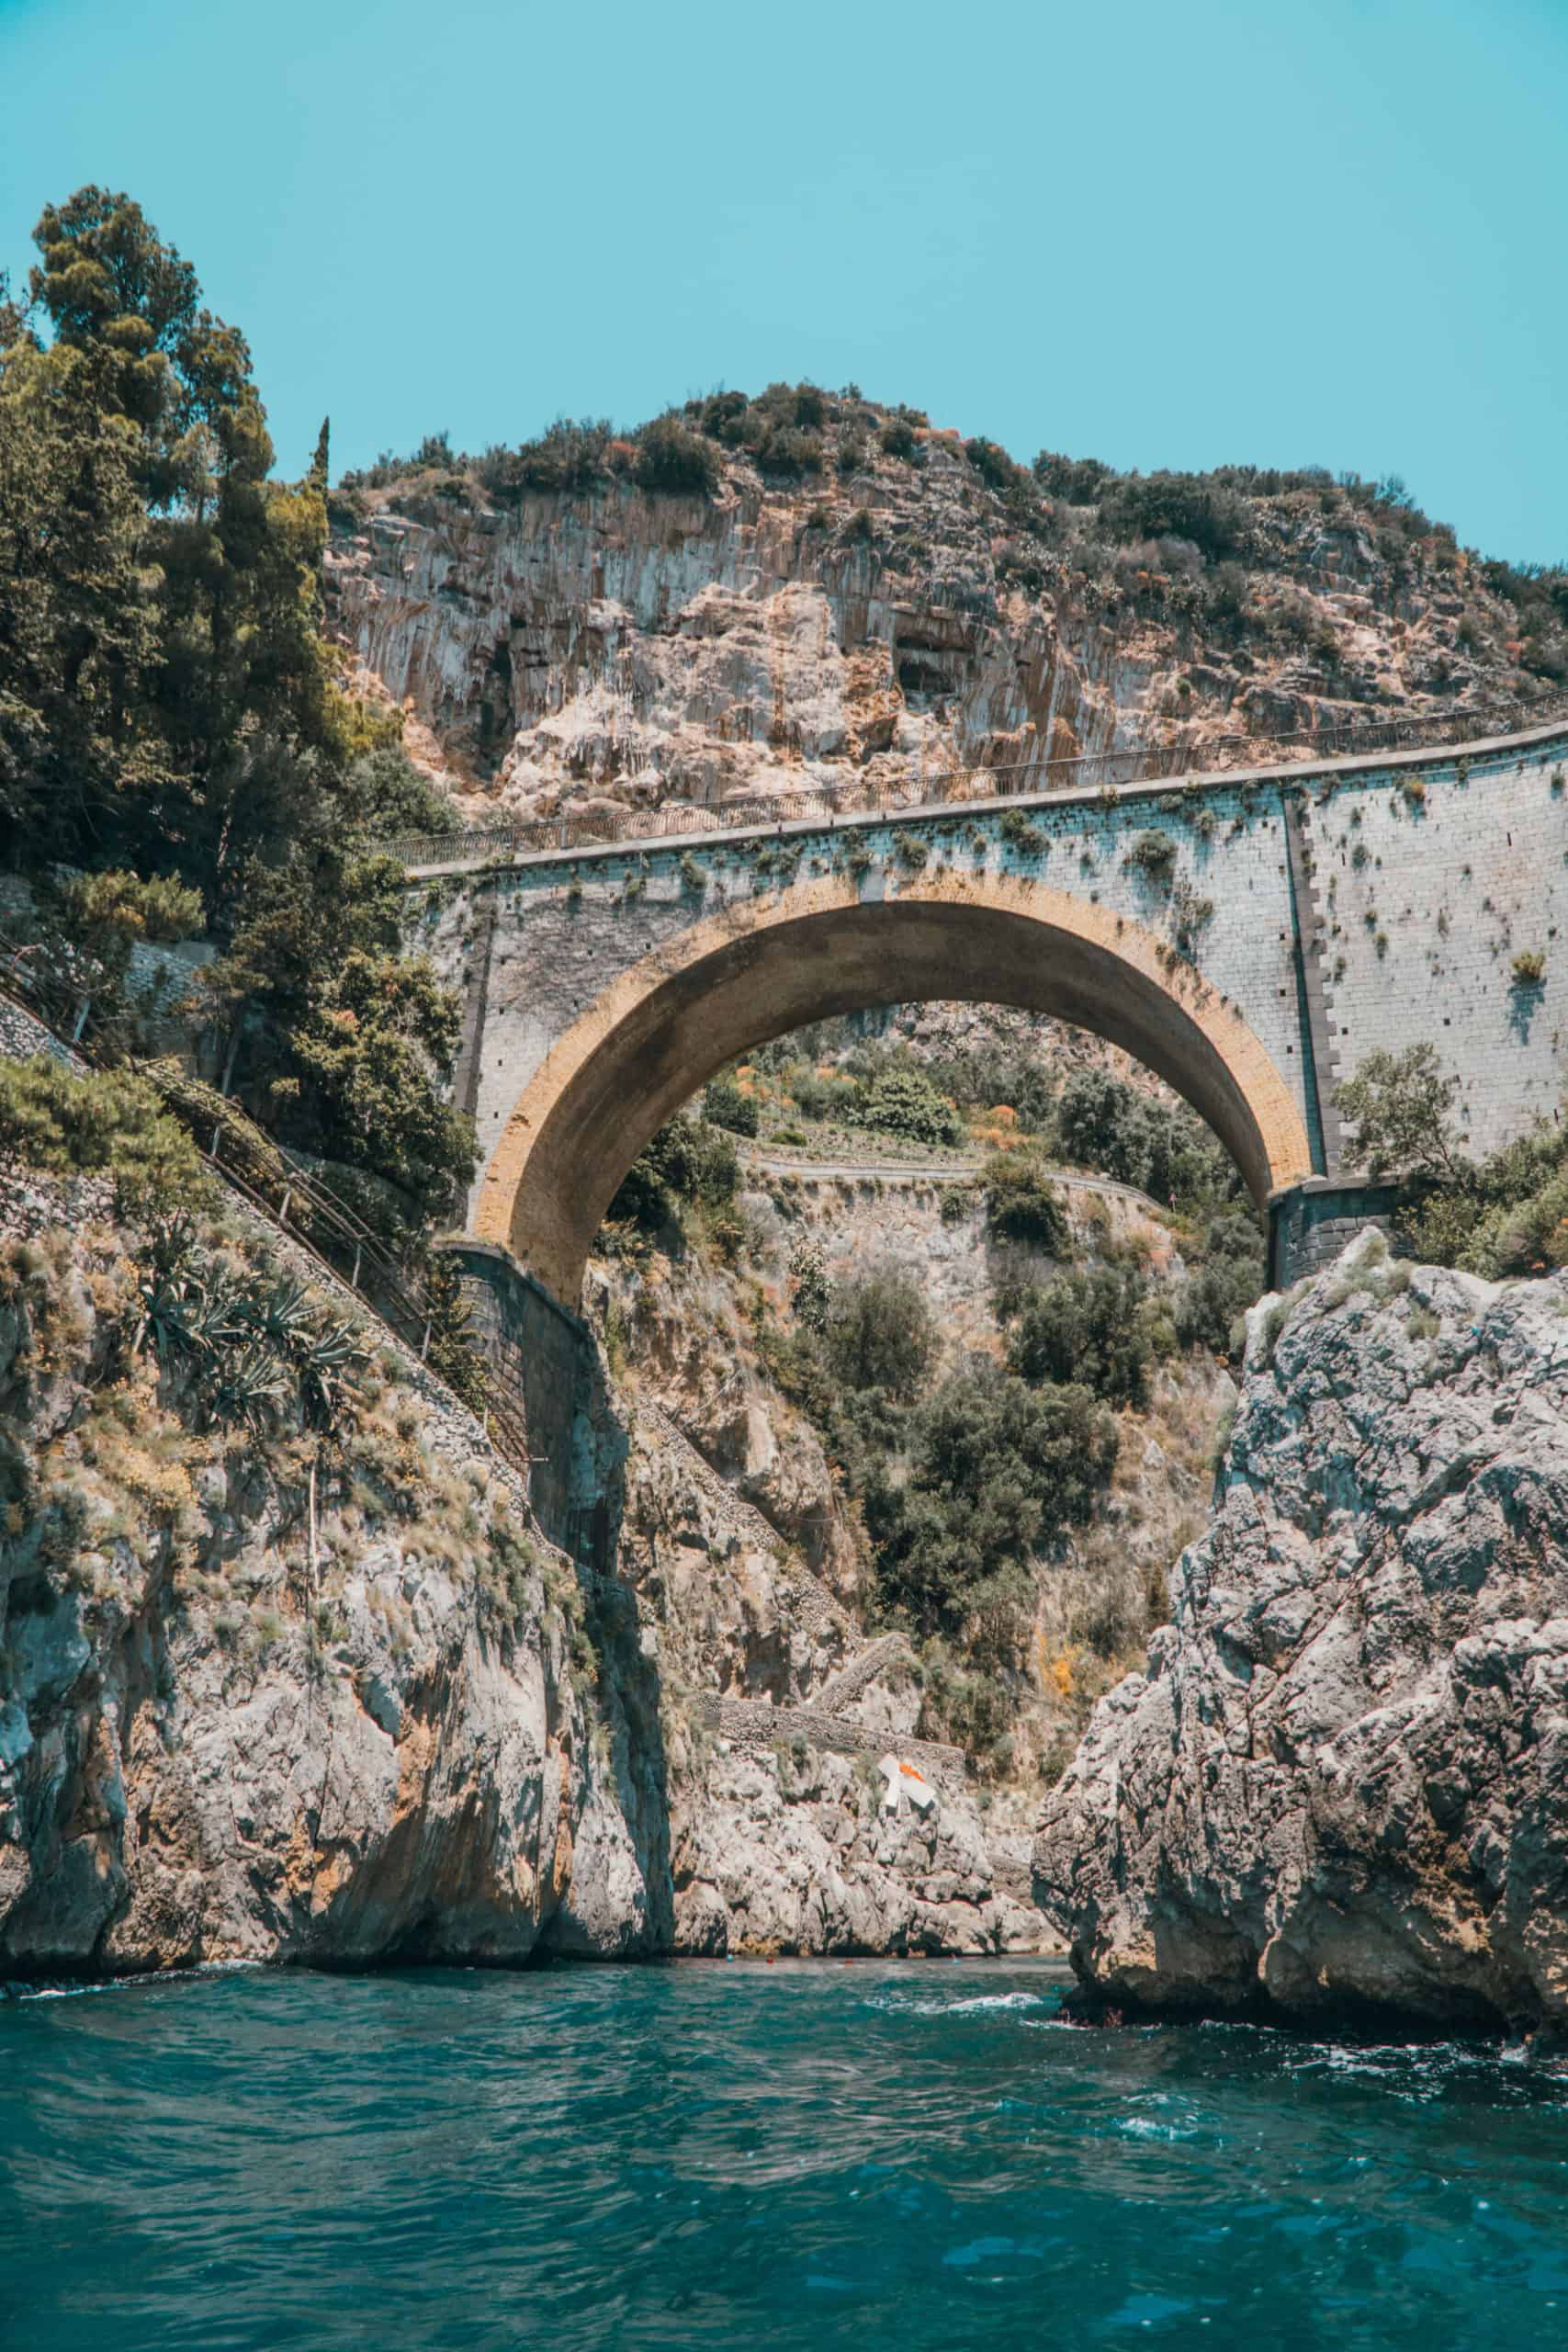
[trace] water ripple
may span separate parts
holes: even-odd
[[[1239,2347],[1288,2340],[1302,2352],[1466,2352],[1497,2341],[1568,2342],[1568,2082],[1513,2052],[1473,2043],[1361,2046],[1245,2027],[1088,2032],[1059,2030],[1060,1975],[1046,1964],[862,1964],[412,1973],[356,1980],[233,1972],[0,2005],[0,2343],[55,2352],[336,2352],[389,2343],[423,2352],[749,2346],[816,2352],[1196,2341]]]

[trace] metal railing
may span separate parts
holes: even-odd
[[[1409,749],[1437,749],[1568,722],[1568,688],[1490,705],[1268,737],[1242,734],[1217,737],[1200,746],[1182,741],[1132,746],[1110,752],[908,775],[889,783],[853,778],[730,799],[716,806],[688,803],[465,828],[448,833],[399,836],[376,846],[411,869],[432,869],[533,854],[545,854],[796,822],[820,822],[951,804],[971,806],[1060,791],[1116,789],[1189,775],[1220,783],[1231,769],[1257,765],[1263,746],[1308,764],[1339,757]],[[1190,764],[1195,754],[1206,763],[1198,770]]]
[[[397,1260],[378,1233],[355,1210],[221,1100],[212,1107],[210,1135],[160,1085],[156,1065],[130,1057],[111,1028],[96,1018],[92,1009],[40,975],[14,967],[1,993],[73,1054],[95,1068],[129,1068],[148,1077],[191,1138],[206,1165],[253,1210],[317,1260],[325,1272],[345,1286],[418,1358],[427,1374],[479,1418],[529,1483],[530,1463],[523,1401],[499,1369],[483,1359],[486,1396],[481,1406],[465,1400],[428,1359],[430,1342],[442,1313],[414,1270]]]

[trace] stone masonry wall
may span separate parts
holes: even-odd
[[[1568,899],[1568,799],[1561,789],[1568,737],[1410,758],[1131,789],[1113,798],[1080,794],[892,820],[713,835],[633,850],[621,847],[421,880],[412,929],[447,977],[478,994],[461,1088],[476,1112],[482,1165],[543,1056],[615,975],[728,904],[863,859],[862,898],[897,889],[913,840],[924,846],[929,870],[1034,877],[1176,940],[1184,902],[1198,909],[1193,960],[1259,1038],[1302,1112],[1323,1173],[1338,1174],[1342,1162],[1330,1091],[1373,1050],[1430,1040],[1461,1080],[1470,1148],[1480,1155],[1556,1109],[1557,1047],[1568,1005],[1568,949],[1557,941]],[[1169,863],[1154,874],[1129,856],[1151,831],[1175,844]],[[1545,956],[1540,982],[1516,978],[1512,959],[1525,950]],[[1287,805],[1303,854],[1290,873]],[[953,994],[975,993],[968,973],[955,974]]]
[[[1561,1082],[1558,1049],[1568,1016],[1568,746],[1560,741],[1464,760],[1449,755],[1415,769],[1392,767],[1318,788],[1303,816],[1325,923],[1324,975],[1331,1038],[1330,1083],[1352,1076],[1370,1052],[1430,1041],[1460,1080],[1466,1147],[1478,1159],[1517,1135],[1537,1115],[1554,1116]],[[1545,955],[1540,983],[1517,982],[1512,959],[1529,950]]]
[[[463,988],[483,982],[487,1002],[475,1042],[479,1068],[463,1070],[458,1083],[475,1111],[482,1167],[520,1095],[552,1046],[617,974],[724,906],[829,870],[849,852],[870,862],[860,881],[863,899],[897,889],[909,840],[925,846],[929,871],[944,863],[966,874],[1035,877],[1173,939],[1181,893],[1213,903],[1197,957],[1207,979],[1239,1009],[1264,1043],[1303,1115],[1307,1115],[1282,809],[1277,794],[1217,788],[1186,800],[1169,792],[1127,794],[1113,807],[1091,799],[1031,807],[1013,815],[987,806],[969,814],[828,828],[787,827],[783,835],[728,835],[638,852],[619,849],[432,881],[412,929],[447,978]],[[1165,881],[1127,862],[1141,834],[1164,831],[1177,846]],[[955,973],[953,995],[974,995],[971,975]],[[1017,839],[1019,817],[1044,845]]]

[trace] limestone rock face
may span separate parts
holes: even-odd
[[[736,795],[806,788],[837,775],[950,766],[979,744],[1025,759],[1103,748],[1117,740],[1118,663],[1111,653],[1063,647],[1048,614],[998,588],[986,514],[974,508],[967,462],[941,450],[919,481],[905,468],[885,467],[864,487],[892,534],[918,520],[922,556],[912,571],[862,541],[847,546],[807,525],[807,497],[763,491],[750,468],[734,469],[716,500],[649,494],[621,484],[591,495],[531,494],[515,509],[469,508],[407,491],[369,515],[362,532],[336,531],[328,561],[334,620],[353,650],[433,739],[453,775],[510,814],[538,816],[603,805],[718,804]]]
[[[631,1354],[616,1399],[627,1430],[616,1567],[637,1606],[662,1690],[674,1951],[684,1953],[1033,1951],[1049,1939],[1010,1840],[998,1843],[953,1749],[941,1781],[903,1782],[891,1803],[877,1768],[881,1757],[930,1758],[916,1733],[923,1699],[909,1643],[900,1634],[868,1635],[856,1620],[862,1564],[848,1515],[828,1473],[819,1441],[734,1341],[722,1345],[723,1283],[698,1267],[652,1267],[632,1284],[621,1270],[597,1269],[590,1283],[589,1310],[602,1315],[614,1295]]]
[[[462,797],[475,820],[679,806],[694,809],[856,780],[903,788],[947,767],[1007,765],[1023,788],[1042,763],[1154,741],[1182,746],[1196,765],[1224,764],[1279,733],[1509,692],[1512,610],[1466,584],[1485,626],[1463,630],[1450,573],[1392,556],[1368,528],[1325,529],[1314,497],[1260,504],[1245,645],[1224,622],[1208,630],[1186,573],[1197,552],[1176,542],[1087,553],[1055,526],[1026,554],[1017,509],[976,471],[957,435],[921,429],[912,464],[862,443],[852,469],[783,480],[728,450],[712,497],[649,492],[621,477],[588,489],[491,497],[477,475],[418,474],[335,498],[326,574],[331,617],[370,693],[389,695],[407,713],[406,748]]]
[[[1041,1947],[1043,1924],[1002,1882],[970,1801],[959,1792],[938,1792],[921,1809],[904,1796],[889,1797],[885,1779],[865,1760],[813,1751],[764,1754],[736,1748],[709,1763],[705,1801],[679,1820],[673,1846],[677,1952],[711,1955],[761,1950],[816,1953],[920,1951],[972,1953]]]
[[[111,1332],[127,1279],[120,1237],[76,1186],[10,1193],[0,1236],[0,1977],[260,1960],[347,1963],[402,1956],[514,1962],[541,1948],[614,1956],[668,1947],[672,1928],[656,1718],[636,1644],[604,1627],[604,1690],[584,1659],[570,1568],[534,1536],[518,1479],[460,1407],[407,1365],[377,1426],[355,1432],[345,1472],[302,1430],[201,1431],[177,1417],[149,1365],[126,1376]],[[513,1531],[509,1579],[487,1566],[491,1525]]]
[[[1363,1237],[1300,1298],[1253,1310],[1242,1403],[1222,1466],[1217,1518],[1174,1573],[1172,1623],[1155,1636],[1147,1673],[1124,1679],[1099,1706],[1074,1765],[1051,1796],[1033,1851],[1037,1899],[1067,1934],[1079,1977],[1112,2000],[1226,2008],[1261,2003],[1292,2014],[1358,2002],[1435,2018],[1568,2020],[1568,1280],[1495,1286],[1450,1272],[1390,1265],[1376,1237]]]

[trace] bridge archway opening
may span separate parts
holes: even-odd
[[[749,1050],[818,1019],[902,1002],[940,1000],[1005,1003],[1053,1015],[1116,1043],[1168,1081],[1205,1120],[1234,1157],[1258,1204],[1313,1172],[1306,1130],[1293,1094],[1243,1015],[1144,927],[1067,894],[1013,878],[942,874],[863,897],[854,881],[832,876],[727,907],[620,974],[551,1047],[509,1118],[482,1178],[474,1224],[479,1238],[506,1246],[560,1302],[575,1306],[597,1230],[628,1168],[660,1126],[719,1069]]]

